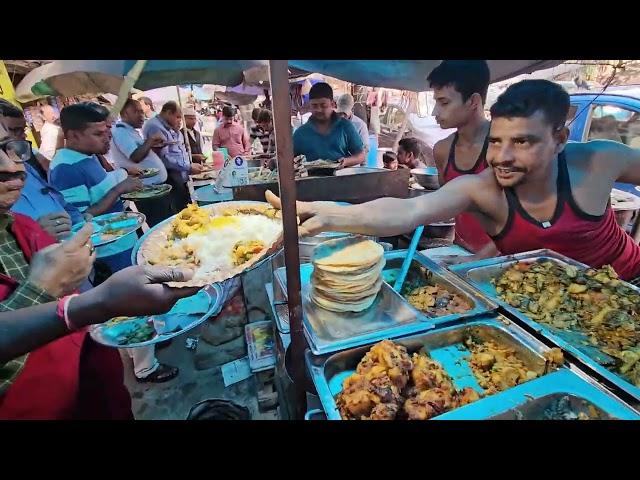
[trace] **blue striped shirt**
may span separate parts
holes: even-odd
[[[51,162],[49,175],[51,184],[62,194],[67,202],[75,206],[82,212],[101,201],[106,194],[119,183],[127,178],[127,172],[121,168],[109,173],[104,169],[95,155],[89,155],[70,149],[64,148],[58,150]],[[117,254],[132,248],[138,237],[132,233],[115,242],[97,248],[97,257],[102,258]],[[105,213],[123,212],[125,207],[123,203],[119,198]]]

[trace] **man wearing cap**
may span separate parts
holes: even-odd
[[[336,106],[331,86],[323,82],[319,82],[312,86],[309,96],[312,114],[308,122],[298,128],[293,135],[294,156],[305,155],[307,161],[314,161],[320,159],[338,163],[340,168],[357,166],[363,163],[365,159],[365,152],[363,143],[357,131],[351,122],[337,114],[334,110]]]
[[[337,113],[344,118],[352,122],[353,125],[360,136],[361,140],[362,140],[365,152],[365,157],[369,147],[369,132],[367,124],[359,117],[353,114],[353,109],[355,102],[353,96],[349,94],[344,94],[339,97],[337,104]]]
[[[190,146],[192,162],[203,163],[206,159],[203,153],[203,143],[201,133],[194,128],[197,122],[197,117],[195,109],[191,107],[186,107],[183,111],[183,115],[187,132],[187,139]]]

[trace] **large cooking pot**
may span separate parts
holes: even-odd
[[[415,168],[410,171],[411,174],[421,186],[428,190],[436,190],[440,187],[439,182],[438,176],[438,172],[437,168],[433,167],[426,167],[424,168]]]
[[[455,236],[455,219],[451,219],[443,222],[438,222],[430,224],[425,227],[424,236],[428,238],[433,238],[444,239],[448,240],[452,242]]]

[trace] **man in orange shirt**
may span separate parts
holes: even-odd
[[[236,122],[234,119],[236,113],[234,108],[225,105],[222,112],[223,116],[221,125],[214,131],[213,140],[213,149],[226,148],[231,157],[235,157],[241,155],[248,155],[251,151],[251,144],[249,136],[243,126]]]

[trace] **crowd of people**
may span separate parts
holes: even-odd
[[[189,204],[188,176],[201,172],[206,158],[195,111],[169,100],[156,115],[152,101],[144,97],[127,100],[115,120],[106,108],[91,102],[68,105],[56,119],[55,111],[42,107],[47,126],[40,151],[25,139],[26,120],[20,108],[0,100],[0,320],[4,332],[0,340],[0,418],[96,418],[131,419],[131,400],[123,382],[123,365],[117,350],[96,344],[83,328],[119,315],[147,315],[166,311],[180,298],[194,294],[194,289],[171,289],[162,282],[188,280],[192,274],[189,270],[131,267],[131,252],[137,237],[134,233],[96,249],[91,242],[92,227],[90,222],[71,237],[71,227],[101,214],[125,211],[121,195],[163,182],[173,186],[169,196],[135,203],[152,227]],[[383,198],[359,205],[339,206],[326,202],[298,203],[301,237],[329,230],[385,237],[404,234],[419,226],[456,217],[456,241],[480,258],[547,248],[594,267],[611,264],[623,280],[640,282],[640,247],[617,225],[609,200],[614,182],[640,184],[640,151],[605,139],[568,144],[569,95],[557,84],[543,80],[527,80],[511,85],[491,107],[491,122],[483,114],[491,76],[485,60],[444,60],[427,78],[436,102],[433,114],[441,128],[456,130],[432,148],[441,188],[434,193],[409,199]],[[293,133],[293,154],[337,163],[339,169],[363,164],[368,142],[367,124],[353,114],[354,98],[346,94],[336,100],[329,84],[317,82],[309,91],[311,117]],[[255,108],[249,131],[238,121],[236,108],[225,106],[213,135],[213,149],[226,149],[230,156],[250,154],[256,143],[263,154],[275,152],[272,112]],[[135,377],[142,382],[164,382],[178,375],[178,369],[158,362],[154,347],[123,350],[132,359]],[[385,169],[420,167],[420,142],[411,137],[399,141],[397,153],[383,155]],[[157,176],[139,179],[143,168],[158,168]],[[280,200],[268,191],[267,200],[280,209]]]
[[[72,227],[100,215],[125,211],[122,194],[141,190],[144,186],[168,183],[172,188],[168,196],[135,201],[136,208],[144,213],[150,228],[183,209],[191,200],[187,183],[190,175],[201,172],[206,159],[202,135],[196,127],[197,115],[193,108],[182,109],[175,101],[166,102],[157,113],[150,98],[127,99],[116,120],[106,107],[93,102],[74,103],[62,109],[59,115],[49,105],[41,108],[44,124],[40,151],[26,140],[26,121],[22,111],[7,101],[0,101],[0,285],[0,312],[13,312],[1,320],[12,326],[0,341],[0,418],[132,418],[130,398],[123,382],[123,364],[116,350],[101,346],[88,337],[82,327],[120,315],[140,315],[164,312],[178,299],[196,293],[190,289],[174,290],[160,284],[171,279],[188,279],[192,272],[168,269],[146,269],[131,266],[131,253],[138,236],[134,233],[94,249],[91,243],[91,222],[71,236]],[[213,149],[226,148],[229,155],[251,154],[251,138],[239,122],[236,108],[226,106],[220,110],[220,122],[214,133]],[[157,360],[154,346],[122,350],[132,361],[135,378],[141,382],[164,382],[176,377],[180,370]],[[271,113],[261,108],[251,131],[266,153],[275,151]],[[143,169],[158,169],[158,175],[140,179]]]

